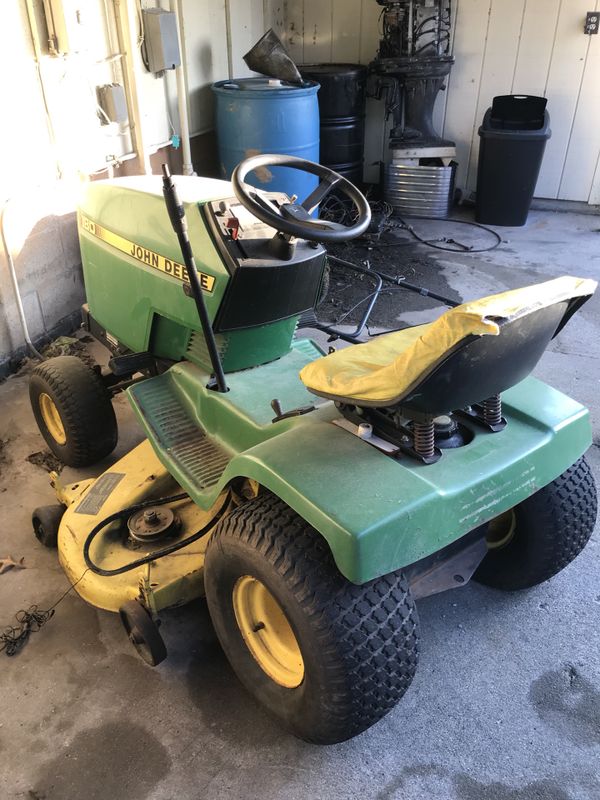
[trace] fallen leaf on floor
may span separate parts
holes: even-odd
[[[48,472],[56,471],[59,475],[65,465],[54,455],[47,451],[42,451],[33,453],[26,457],[26,461],[31,463],[44,469]]]
[[[24,563],[24,556],[16,562],[10,555],[4,558],[0,558],[0,575],[8,571],[13,568],[23,569],[27,567]]]

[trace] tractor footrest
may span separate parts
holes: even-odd
[[[203,490],[216,484],[230,460],[230,455],[211,440],[202,427],[185,408],[168,373],[148,380],[131,387],[129,393],[132,402],[144,427],[160,458],[183,488],[193,487],[197,490]]]

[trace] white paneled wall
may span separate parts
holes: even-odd
[[[512,93],[537,94],[547,96],[553,135],[548,144],[536,194],[541,197],[600,203],[600,36],[585,36],[582,29],[587,10],[600,9],[600,0],[453,0],[455,61],[447,91],[440,94],[435,115],[441,133],[457,142],[459,166],[457,184],[470,190],[475,186],[479,142],[478,127],[494,95]],[[264,5],[266,26],[271,25],[282,35],[292,55],[299,63],[345,61],[369,63],[375,55],[379,38],[378,23],[381,8],[375,0],[268,0]],[[377,170],[371,165],[385,156],[385,124],[380,102],[369,100],[367,110],[366,177],[374,180]]]
[[[265,12],[271,21],[268,26],[276,23],[277,12],[276,6],[282,6],[282,2],[269,4],[266,0],[182,0],[190,114],[190,128],[193,135],[206,132],[213,127],[213,101],[210,87],[213,82],[234,77],[244,77],[252,74],[243,61],[243,56],[265,31]]]

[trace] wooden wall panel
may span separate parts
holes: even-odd
[[[204,0],[200,3],[195,0],[183,0],[184,31],[186,48],[190,117],[190,131],[193,136],[213,129],[213,97],[210,87],[212,82],[229,78],[228,45],[225,0]]]
[[[554,45],[559,11],[562,0],[527,0],[524,12],[519,45],[512,82],[511,93],[519,94],[543,95],[546,87],[550,62]]]
[[[332,17],[332,62],[355,63],[359,61],[361,45],[361,12],[362,4],[361,0],[333,0]]]
[[[281,38],[284,34],[285,29],[284,12],[284,0],[263,0],[263,18],[265,31],[271,27]]]
[[[386,128],[384,102],[367,97],[366,109],[364,179],[370,182],[378,182],[380,173],[380,163],[385,157],[386,143],[385,138]],[[360,36],[359,63],[367,64],[376,57],[380,35],[379,28],[379,19],[381,8],[375,0],[362,0],[360,19]]]
[[[573,125],[571,130],[567,153],[562,172],[558,195],[560,199],[571,200],[580,200],[582,195],[590,199],[600,148],[600,36],[585,37],[589,40],[584,69]],[[600,2],[596,2],[596,9],[600,7]]]
[[[232,78],[245,77],[255,74],[246,67],[243,57],[262,35],[265,31],[263,5],[263,0],[228,0],[229,8],[229,21],[230,35],[229,42]]]
[[[434,127],[437,132],[443,134],[444,122],[446,114],[447,104],[449,94],[448,89],[448,82],[446,82],[446,87],[439,93],[434,107],[433,120]],[[456,31],[456,23],[459,5],[459,0],[454,0],[451,6],[451,44],[450,51],[454,54],[454,42]]]
[[[313,64],[311,63],[332,62],[332,30],[333,0],[319,0],[319,3],[304,3],[304,19],[303,56],[302,63]]]
[[[536,192],[538,196],[548,198],[557,198],[566,157],[585,63],[585,59],[590,39],[583,34],[582,28],[586,13],[590,5],[590,0],[563,0],[559,14],[555,40],[545,93],[551,118],[552,136],[546,147],[543,167],[537,186]]]
[[[304,19],[305,5],[304,0],[283,0],[284,16],[284,41],[291,56],[297,63],[304,63],[304,29],[305,31]]]
[[[491,6],[483,62],[473,123],[472,140],[466,181],[467,191],[476,189],[478,155],[480,138],[478,132],[486,110],[491,106],[493,98],[498,95],[510,94],[514,72],[525,5],[525,0],[496,0]]]
[[[449,77],[447,107],[444,128],[444,136],[456,142],[458,164],[456,186],[465,187],[466,183],[472,142],[476,121],[476,112],[479,96],[479,87],[481,82],[492,0],[459,0],[454,42],[456,62]]]
[[[359,63],[367,64],[376,57],[380,35],[379,19],[381,11],[381,7],[377,4],[376,0],[361,0],[360,25]]]

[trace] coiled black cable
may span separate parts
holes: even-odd
[[[21,609],[14,615],[18,624],[6,626],[0,635],[0,652],[4,652],[8,656],[14,656],[21,650],[28,640],[31,634],[39,631],[54,615],[56,608],[69,593],[82,579],[88,571],[87,568],[74,583],[70,584],[68,588],[50,608],[46,610],[41,609],[36,605],[32,605],[27,609]]]
[[[484,248],[473,248],[468,246],[446,247],[436,244],[421,237],[408,222],[395,211],[394,218],[398,219],[409,233],[420,243],[432,248],[446,252],[456,252],[477,253],[488,252],[494,250],[502,243],[502,239],[499,233],[488,226],[469,220],[464,220],[453,218],[443,218],[427,216],[415,215],[415,219],[468,225],[484,231],[492,235],[496,240],[494,244]]]

